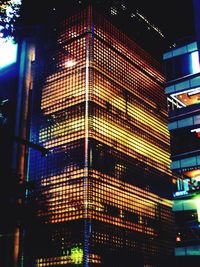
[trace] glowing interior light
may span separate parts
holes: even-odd
[[[200,197],[199,197],[195,199],[197,210],[198,222],[200,222]]]
[[[17,44],[14,44],[12,40],[13,39],[10,39],[6,41],[3,39],[1,39],[0,42],[0,69],[5,67],[16,62],[17,58]]]
[[[65,67],[71,67],[77,64],[76,63],[74,60],[69,60],[65,63]]]
[[[188,96],[190,96],[200,93],[200,88],[198,87],[196,88],[185,92],[188,92]]]
[[[194,177],[196,181],[198,181],[199,183],[200,179],[200,175],[198,175]]]
[[[181,106],[186,107],[186,105],[176,97],[178,94],[172,94],[171,97],[181,105]],[[180,97],[181,99],[181,96]]]
[[[70,254],[71,259],[74,264],[82,264],[83,262],[83,249],[79,247],[75,247],[71,248],[71,256]]]
[[[195,128],[197,129],[192,129],[191,132],[196,132],[199,139],[200,137],[200,128]]]
[[[196,51],[191,54],[192,60],[192,72],[195,73],[200,72],[199,58],[199,54],[198,51]]]
[[[199,133],[200,132],[200,128],[195,128],[197,129],[192,129],[191,132],[194,132]]]

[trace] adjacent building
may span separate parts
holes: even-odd
[[[169,118],[168,127],[170,132],[171,146],[171,168],[177,177],[177,186],[174,195],[173,211],[175,212],[176,226],[176,241],[175,256],[180,256],[176,260],[182,262],[182,266],[187,266],[198,258],[184,257],[185,256],[200,256],[200,230],[199,226],[200,218],[199,207],[200,187],[200,158],[199,154],[200,134],[200,83],[199,49],[196,41],[183,44],[165,53],[163,57],[164,58],[165,70],[167,81],[165,90],[168,100]]]
[[[15,113],[16,109],[17,89],[17,82],[18,78],[17,73],[17,51],[16,46],[11,41],[5,42],[4,38],[0,38],[0,155],[2,159],[4,159],[0,172],[0,178],[4,182],[0,190],[0,205],[1,213],[5,215],[1,217],[0,228],[0,265],[7,267],[9,267],[11,254],[12,254],[11,250],[13,227],[13,215],[11,215],[10,211],[13,207],[10,199],[10,195],[12,194],[11,184],[14,176],[14,172],[12,166],[12,162],[14,139],[13,140],[15,125]],[[9,55],[5,53],[9,50]]]
[[[31,93],[32,85],[31,63],[34,57],[34,51],[31,45],[24,41],[20,44],[14,43],[12,38],[5,39],[1,35],[0,42],[0,134],[1,138],[0,145],[0,155],[3,161],[0,172],[0,177],[3,182],[0,191],[0,197],[1,203],[0,207],[2,215],[0,226],[0,252],[0,265],[5,267],[16,266],[18,250],[19,237],[19,221],[21,218],[22,209],[20,200],[22,196],[22,192],[23,184],[26,179],[26,157],[25,155],[29,146],[28,136],[29,122],[28,118],[29,108],[29,102]]]
[[[163,91],[164,78],[160,65],[146,52],[111,23],[96,12],[91,6],[87,6],[84,10],[66,18],[50,32],[47,38],[41,37],[36,48],[32,100],[30,111],[31,121],[30,138],[31,142],[47,149],[48,153],[44,155],[30,147],[28,159],[28,180],[34,182],[34,189],[28,191],[28,198],[32,205],[36,204],[36,213],[32,209],[29,213],[22,255],[24,266],[42,267],[47,266],[125,266],[160,266],[164,266],[173,254],[174,236],[173,230],[174,224],[171,199],[172,193],[172,176],[170,168],[169,134],[167,128],[166,98]]]

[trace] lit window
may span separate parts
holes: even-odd
[[[199,59],[199,55],[198,51],[196,51],[191,54],[192,62],[192,72],[194,73],[198,73],[200,70]]]

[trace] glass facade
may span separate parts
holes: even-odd
[[[199,110],[200,75],[199,60],[199,54],[197,42],[193,42],[172,50],[164,54],[164,59],[167,81],[165,90],[168,100],[168,110],[169,120],[168,127],[170,131],[171,155],[172,162],[171,167],[177,180],[176,188],[174,194],[173,209],[175,216],[176,231],[175,260],[178,266],[198,265],[200,253],[199,252],[200,245],[199,240],[200,231],[199,230],[199,211],[200,177],[200,164],[199,149],[200,145]]]
[[[166,102],[162,86],[164,79],[158,63],[119,30],[89,7],[84,11],[65,20],[60,26],[55,43],[48,51],[51,64],[47,60],[43,67],[44,71],[36,74],[33,113],[33,119],[31,129],[31,140],[48,149],[49,153],[45,156],[34,150],[30,150],[29,163],[29,180],[34,181],[36,185],[34,190],[29,191],[29,199],[34,199],[35,192],[40,203],[34,223],[26,236],[25,266],[43,267],[48,266],[124,266],[124,262],[129,262],[130,267],[134,261],[139,266],[159,266],[161,261],[172,255],[173,239],[173,222],[171,196],[171,178],[169,148],[169,137],[167,126]]]
[[[193,74],[198,73],[200,69],[199,66],[199,55],[198,51],[193,52],[184,54],[174,57],[170,58],[165,61],[165,69],[167,80],[172,80],[180,78]]]
[[[200,137],[199,133],[194,131],[194,130],[189,127],[181,129],[177,129],[171,132],[171,137],[170,135],[171,141],[171,152],[172,156],[173,156],[184,153],[194,153],[195,151],[199,151],[200,145]]]

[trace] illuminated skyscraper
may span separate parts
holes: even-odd
[[[169,149],[169,137],[167,127],[166,103],[163,88],[164,78],[159,64],[146,52],[103,17],[99,15],[90,6],[83,11],[64,20],[59,27],[55,28],[56,38],[43,45],[36,54],[33,97],[31,133],[31,141],[49,150],[45,157],[35,150],[30,150],[28,179],[36,182],[36,188],[28,193],[30,198],[36,194],[40,204],[37,218],[26,231],[24,261],[25,266],[110,266],[144,266],[161,266],[173,254],[173,218],[171,208],[171,180]]]

